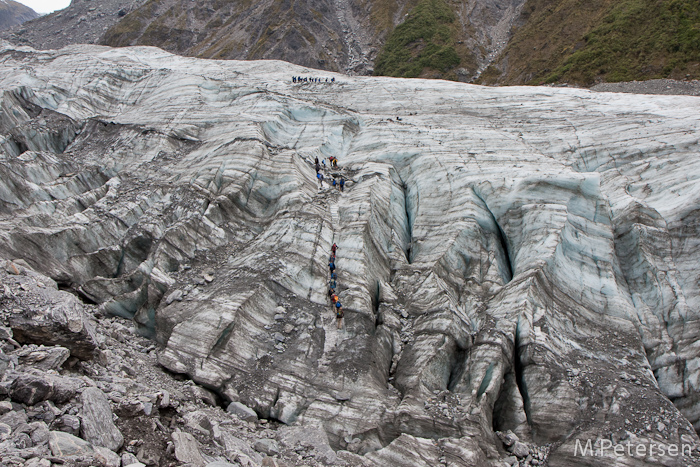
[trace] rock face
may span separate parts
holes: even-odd
[[[37,19],[27,25],[16,27],[0,36],[15,44],[44,49],[57,49],[69,45],[83,43],[116,46],[144,45],[157,46],[173,53],[204,58],[227,59],[280,59],[304,66],[361,75],[372,74],[377,52],[382,49],[389,32],[404,19],[416,2],[401,0],[375,0],[368,2],[353,0],[318,0],[296,3],[283,3],[267,0],[250,4],[243,2],[220,2],[213,0],[199,0],[196,4],[188,0],[163,0],[156,2],[137,0],[101,0],[96,1],[75,1],[65,9]],[[476,57],[478,68],[460,69],[458,75],[463,80],[471,78],[484,69],[504,48],[511,34],[511,28],[523,9],[524,0],[467,0],[454,9],[457,25],[460,56]]]
[[[501,465],[511,457],[551,465],[583,465],[575,444],[604,439],[649,446],[660,443],[697,446],[700,423],[699,280],[700,211],[698,98],[610,94],[555,88],[487,88],[444,82],[335,76],[335,83],[293,84],[290,76],[317,76],[317,72],[278,62],[221,62],[179,58],[151,48],[115,49],[82,46],[56,53],[6,47],[0,51],[2,97],[0,183],[0,256],[21,259],[108,314],[131,318],[142,333],[156,339],[160,364],[254,410],[259,417],[292,425],[322,427],[332,448],[371,465]],[[332,243],[337,243],[338,294],[346,313],[340,330],[327,301],[328,259]],[[328,181],[335,175],[348,181],[343,192],[316,183],[313,159],[337,156],[340,167],[320,169]],[[649,458],[612,456],[607,465],[671,465],[673,455]],[[327,456],[319,433],[293,444]],[[518,438],[507,447],[495,433],[510,431]]]
[[[4,30],[16,25],[18,25],[24,22],[38,17],[38,13],[26,6],[13,0],[3,0],[0,4],[0,30]]]

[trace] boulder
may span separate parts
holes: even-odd
[[[315,426],[287,426],[279,429],[277,433],[277,439],[285,446],[291,449],[302,447],[311,448],[311,451],[316,458],[328,464],[334,464],[337,459],[335,451],[331,447],[326,432],[321,427]]]
[[[185,425],[191,429],[198,431],[209,436],[213,436],[214,432],[214,428],[207,414],[201,411],[196,411],[192,412],[188,412],[184,417]]]
[[[262,456],[251,447],[248,443],[228,432],[222,432],[217,440],[224,448],[227,458],[235,458],[240,459],[244,457],[249,459],[257,465],[259,465],[262,460]]]
[[[95,451],[93,455],[94,461],[99,465],[103,467],[121,467],[121,459],[119,455],[107,448],[100,446],[94,446]]]
[[[79,435],[80,431],[81,423],[79,416],[69,414],[65,414],[58,418],[54,426],[63,432],[69,433],[75,435]]]
[[[70,293],[56,290],[46,298],[47,305],[43,307],[32,307],[23,309],[19,312],[10,316],[9,323],[16,341],[25,344],[59,345],[68,348],[73,356],[85,360],[91,359],[97,346],[97,340],[94,328],[89,322],[78,299]]]
[[[48,443],[49,439],[49,429],[47,424],[42,421],[37,422],[33,422],[28,425],[31,431],[31,438],[32,442],[36,445],[43,445]]]
[[[27,423],[28,419],[26,412],[23,410],[13,410],[0,417],[0,423],[10,426],[13,431],[17,429],[18,427]]]
[[[83,456],[85,457],[92,456],[95,452],[94,447],[91,443],[67,433],[59,431],[51,431],[49,434],[49,445],[52,455],[59,457]]]
[[[265,438],[257,440],[254,444],[254,449],[259,452],[269,456],[273,456],[280,453],[280,449],[278,443],[272,439]]]
[[[510,451],[511,453],[518,458],[525,458],[530,454],[530,450],[528,446],[520,441],[517,441],[511,446]]]
[[[239,402],[231,402],[227,408],[227,412],[237,416],[239,418],[246,421],[257,421],[258,419],[256,412],[247,406]]]
[[[180,432],[174,432],[171,436],[174,444],[175,452],[175,456],[177,460],[183,463],[190,463],[197,467],[202,467],[205,465],[205,461],[200,451],[199,444],[193,436],[188,433]]]
[[[10,388],[10,396],[14,401],[21,402],[27,405],[33,405],[43,401],[48,400],[58,403],[65,403],[74,397],[80,387],[85,384],[82,380],[75,378],[52,375],[44,373],[24,373],[14,380]]]
[[[135,455],[129,452],[124,452],[121,456],[121,462],[122,466],[128,466],[140,464],[145,466],[145,465],[140,463]]]
[[[48,347],[40,346],[27,346],[13,353],[18,357],[18,363],[22,365],[26,365],[36,369],[45,370],[59,370],[63,364],[70,356],[70,352],[67,348],[59,346]]]
[[[82,404],[81,419],[81,432],[82,438],[97,446],[102,446],[113,451],[118,450],[122,445],[124,440],[122,434],[113,422],[113,416],[110,403],[105,395],[100,389],[93,387],[89,387],[82,392],[80,399]]]

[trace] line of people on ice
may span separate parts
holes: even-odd
[[[328,294],[331,302],[331,306],[335,309],[337,324],[337,329],[341,329],[342,325],[342,320],[344,315],[342,305],[336,292],[337,286],[337,275],[335,271],[336,267],[335,265],[336,259],[337,244],[333,243],[331,247],[331,254],[329,258],[329,263],[330,277],[328,289]]]
[[[326,77],[324,82],[324,78],[310,77],[301,77],[293,76],[292,78],[292,82],[295,83],[323,83],[321,82],[330,83],[334,83],[335,81],[335,77],[329,78]]]
[[[328,285],[328,295],[331,301],[331,305],[335,311],[337,323],[337,328],[341,329],[344,315],[342,305],[336,292],[337,288],[336,259],[336,254],[338,247],[335,242],[331,247],[331,252],[328,265],[329,266],[330,278]],[[327,166],[325,158],[320,161],[317,156],[315,159],[315,167],[320,186],[323,187],[323,174],[321,171],[321,164],[325,170]],[[338,180],[333,176],[332,186],[335,187],[337,186],[341,192],[344,191],[345,181],[341,175]],[[330,167],[335,168],[339,167],[337,158],[333,156],[328,157]]]
[[[324,176],[321,172],[321,163],[325,169],[327,166],[325,161],[325,157],[320,163],[318,157],[316,157],[315,160],[316,177],[319,182],[319,190],[323,187]],[[338,187],[339,191],[344,192],[345,181],[343,176],[339,177],[333,176],[332,182],[327,182],[334,188]],[[337,168],[337,158],[333,156],[329,156],[329,163],[332,168]]]

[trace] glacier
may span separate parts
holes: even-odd
[[[139,331],[157,342],[159,363],[232,401],[241,401],[263,416],[290,425],[321,426],[334,449],[352,452],[360,466],[502,466],[509,454],[495,432],[513,431],[525,444],[541,447],[549,465],[681,465],[674,456],[583,458],[575,451],[576,440],[632,440],[638,444],[692,444],[696,458],[682,458],[683,466],[700,462],[700,238],[700,97],[599,93],[583,89],[543,87],[484,87],[447,81],[345,76],[274,61],[217,61],[178,57],[149,46],[118,49],[78,44],[53,52],[0,45],[0,257],[21,259],[106,313],[131,318]],[[339,331],[327,297],[328,257],[332,243],[338,243],[337,274],[346,319]],[[339,167],[322,169],[326,176],[347,179],[344,192],[316,183],[314,158],[338,157]],[[293,83],[292,76],[322,78],[319,83]]]

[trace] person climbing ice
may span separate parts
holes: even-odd
[[[319,181],[319,188],[322,188],[323,186],[323,174],[319,173],[317,173],[317,178]]]
[[[328,267],[329,265],[330,273],[333,274],[335,269],[335,265],[334,261],[330,261]]]
[[[339,183],[339,189],[342,193],[344,190],[345,183],[344,178],[341,177]]]
[[[337,325],[337,329],[341,329],[342,325],[343,313],[343,309],[341,304],[339,300],[335,302],[336,313]]]
[[[337,244],[336,243],[333,243],[332,247],[331,245],[331,251],[333,255],[335,255],[338,248]]]

